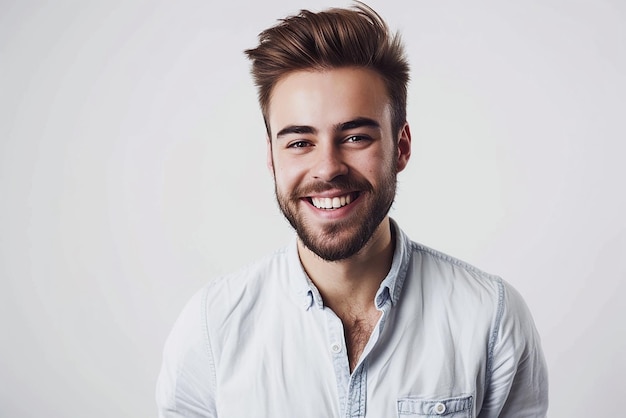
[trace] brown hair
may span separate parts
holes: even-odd
[[[359,2],[351,9],[333,8],[317,13],[302,9],[299,14],[282,19],[274,26],[260,33],[258,47],[244,51],[252,63],[252,74],[258,90],[258,98],[269,135],[268,107],[272,89],[281,77],[293,71],[310,69],[321,70],[343,67],[360,67],[373,70],[383,78],[389,95],[392,109],[392,129],[395,137],[406,121],[406,107],[407,85],[409,77],[409,66],[404,54],[403,46],[398,34],[391,35],[387,25],[376,12],[364,4]]]

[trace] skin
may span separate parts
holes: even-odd
[[[397,132],[392,132],[389,98],[382,78],[375,72],[361,68],[340,68],[320,71],[295,71],[283,76],[273,88],[268,109],[269,128],[267,163],[274,177],[277,198],[282,211],[299,233],[298,252],[305,270],[320,292],[326,305],[336,313],[344,324],[350,366],[352,371],[381,313],[375,309],[374,298],[378,287],[390,269],[394,247],[387,213],[395,195],[396,174],[407,166],[411,149],[411,138],[408,123]],[[337,209],[317,208],[318,199],[335,198],[336,207],[342,196],[349,196],[350,203]]]

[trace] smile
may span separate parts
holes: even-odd
[[[345,195],[332,197],[310,197],[309,199],[313,206],[319,209],[331,210],[340,208],[350,204],[358,195],[354,193],[350,193]]]

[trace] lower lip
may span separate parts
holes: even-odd
[[[304,202],[317,216],[327,220],[336,220],[348,216],[358,205],[361,200],[361,194],[351,202],[351,203],[336,209],[321,209],[316,207],[307,199],[302,199]]]

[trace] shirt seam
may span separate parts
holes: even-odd
[[[497,308],[488,344],[488,351],[486,368],[485,379],[485,394],[489,391],[492,378],[495,346],[499,336],[500,327],[504,311],[504,285],[501,279],[497,280],[498,292],[498,297]]]
[[[212,380],[211,385],[215,395],[215,391],[217,387],[216,369],[215,364],[214,355],[211,343],[208,320],[207,316],[208,298],[209,290],[210,286],[207,286],[203,293],[204,293],[201,301],[201,322],[203,326],[203,331],[206,343],[205,347],[209,361],[210,375]]]
[[[448,262],[464,269],[471,272],[478,274],[483,277],[499,282],[501,279],[499,276],[493,275],[486,272],[466,262],[438,251],[415,242],[412,242],[413,250],[416,251],[425,253],[443,261]]]

